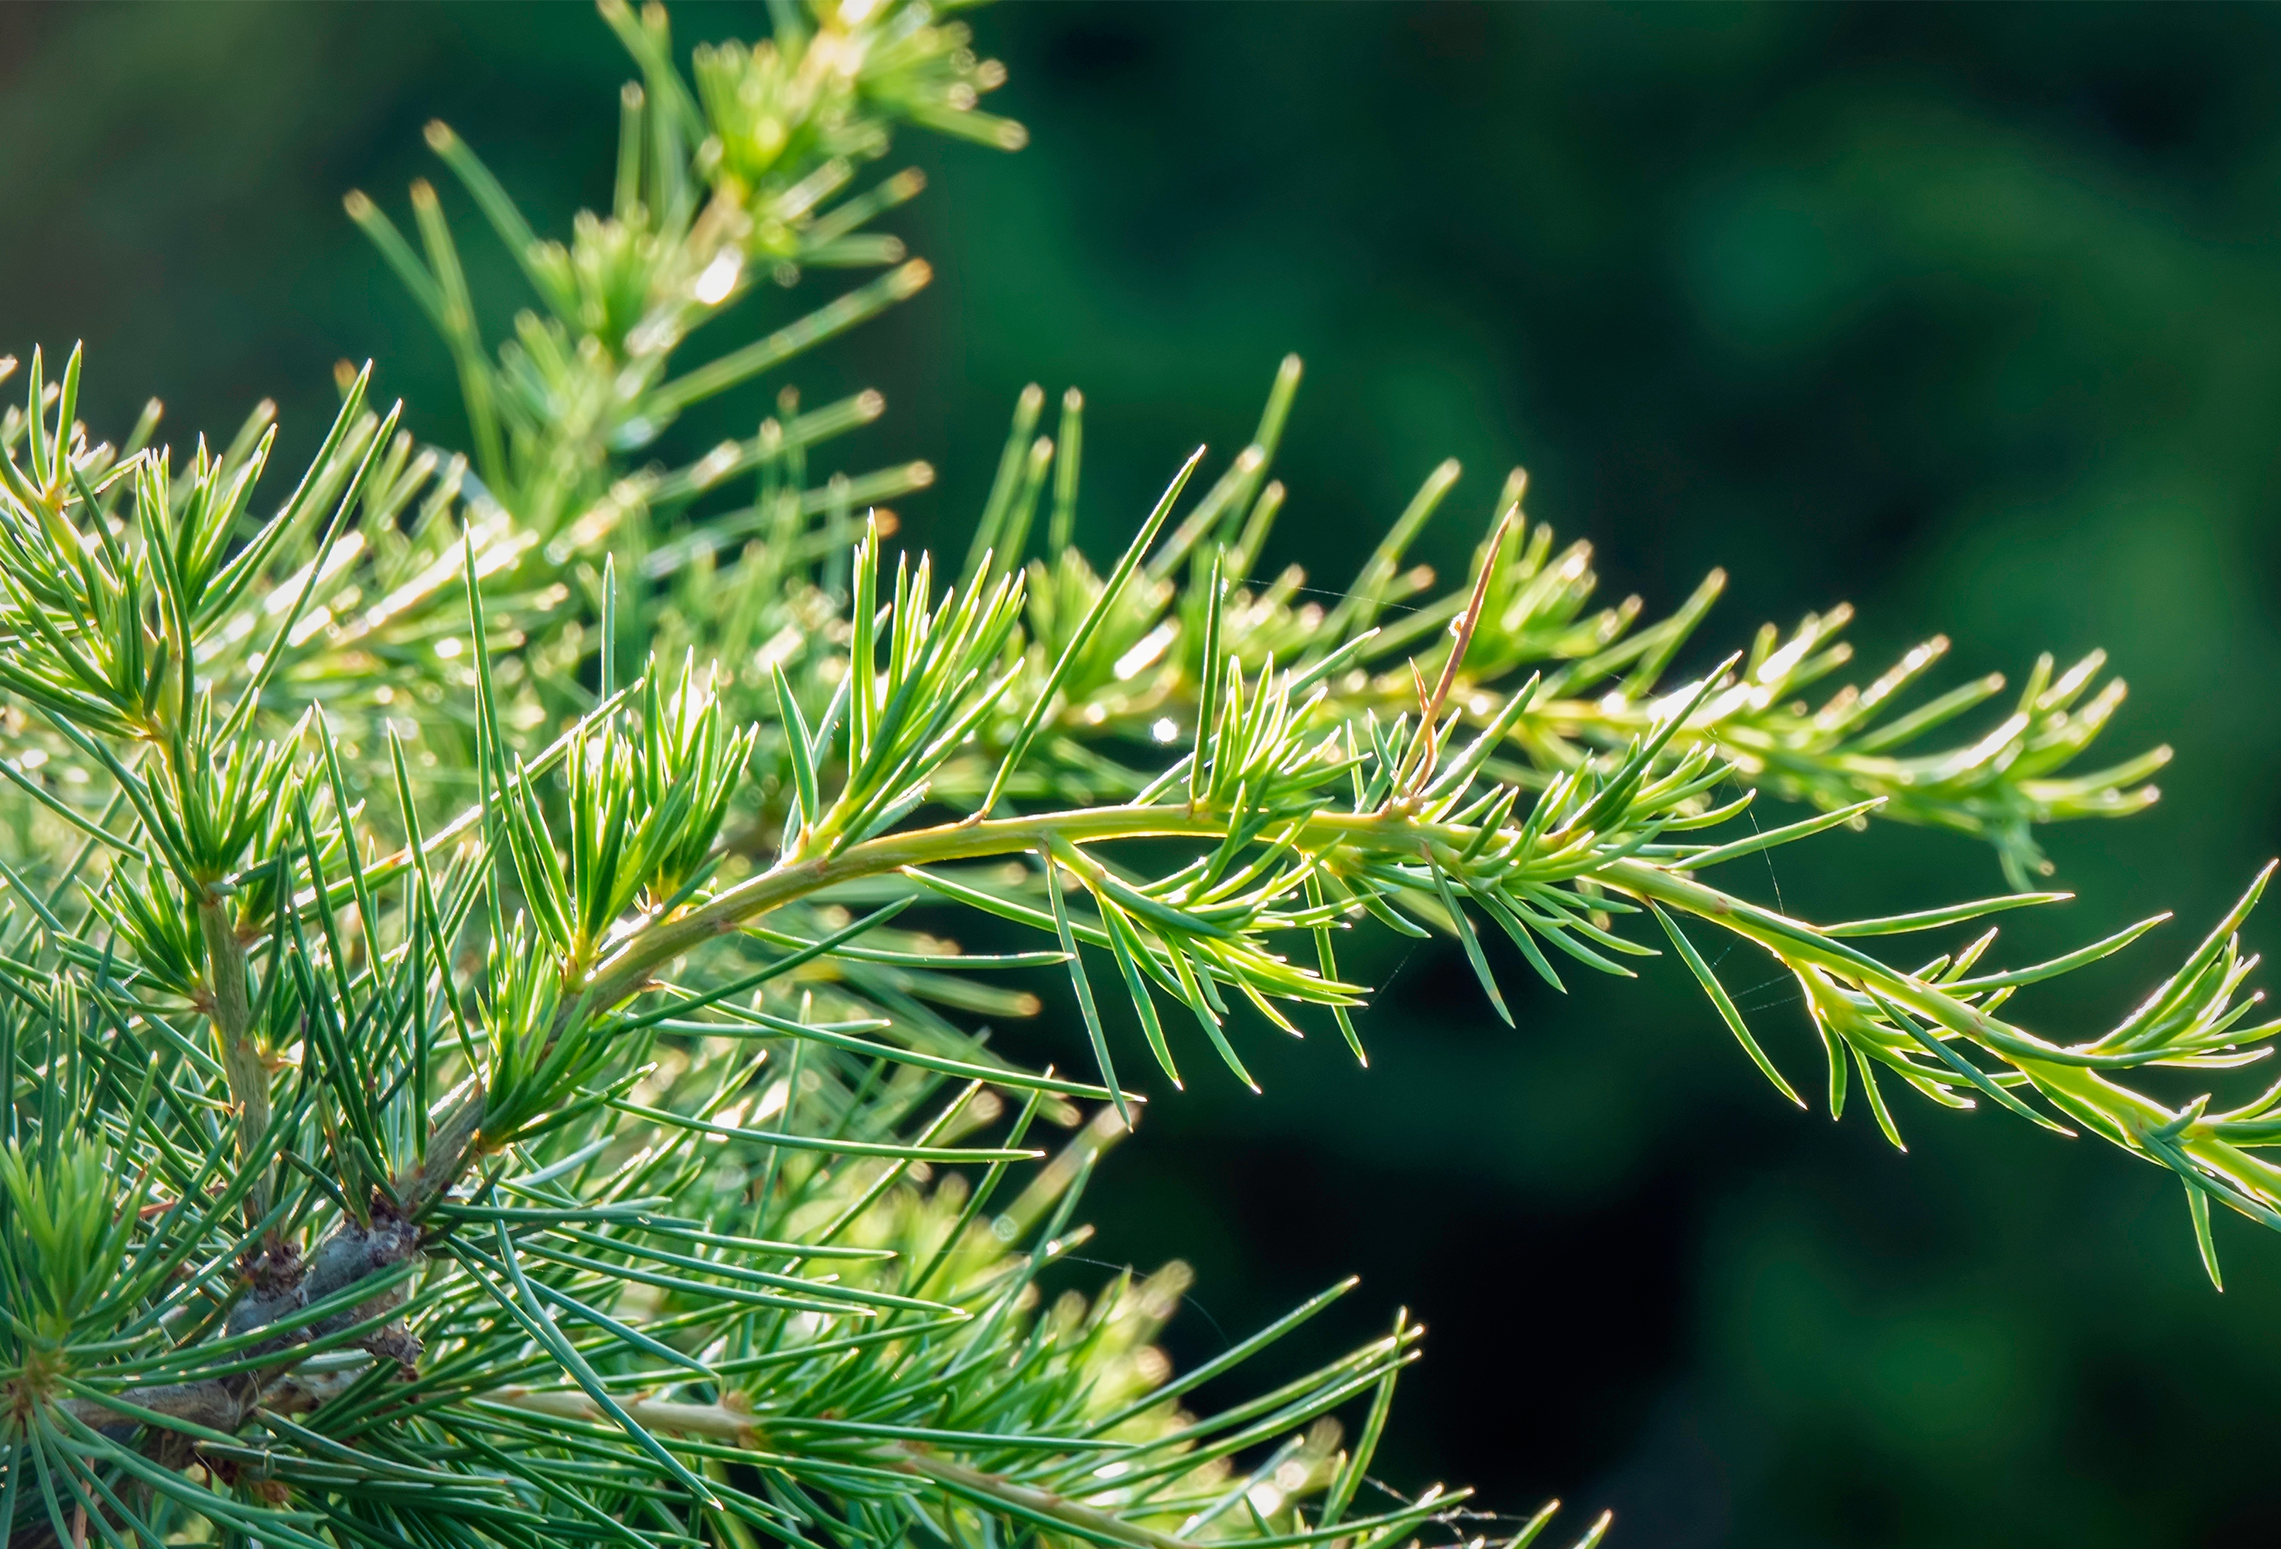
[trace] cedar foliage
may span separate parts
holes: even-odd
[[[915,173],[866,176],[906,125],[1017,149],[1023,131],[976,105],[1004,77],[959,24],[912,0],[774,7],[771,40],[698,47],[683,73],[662,10],[601,6],[632,58],[612,207],[541,239],[471,149],[440,124],[428,141],[533,295],[502,337],[477,317],[438,192],[413,186],[411,232],[360,193],[347,208],[431,318],[458,366],[470,446],[424,446],[344,367],[341,410],[315,459],[277,499],[266,408],[223,445],[163,442],[157,405],[114,443],[77,419],[82,359],[28,354],[22,406],[0,419],[0,682],[5,697],[0,937],[0,1529],[10,1545],[221,1541],[298,1546],[506,1544],[1344,1546],[1466,1540],[1496,1523],[1453,1490],[1397,1493],[1368,1472],[1420,1332],[1412,1321],[1292,1382],[1246,1394],[1247,1360],[1354,1288],[1345,1281],[1185,1373],[1151,1343],[1187,1284],[1181,1265],[1044,1300],[1039,1279],[1086,1240],[1076,1213],[1090,1171],[1182,1070],[1248,1083],[1247,1042],[1323,1028],[1364,1058],[1336,942],[1350,928],[1452,934],[1508,1022],[1481,933],[1493,927],[1548,984],[1670,957],[1780,1094],[1799,1103],[1713,969],[1730,946],[1763,950],[1795,977],[1824,1050],[1831,1114],[1856,1099],[1898,1146],[1894,1091],[2100,1137],[2178,1176],[2213,1281],[2212,1203],[2281,1226],[2281,1093],[2173,1103],[2153,1069],[2231,1070],[2269,1049],[2235,935],[2265,878],[2139,1006],[2082,1041],[2011,1019],[2015,992],[2121,950],[2154,922],[2014,970],[1993,967],[1987,916],[2044,903],[2039,825],[2142,810],[2165,750],[2078,768],[2123,697],[2100,657],[1924,694],[1940,639],[1861,686],[1825,687],[1849,660],[1843,608],[1698,662],[1717,574],[1666,619],[1596,603],[1588,550],[1526,517],[1518,471],[1483,515],[1469,574],[1448,586],[1404,556],[1458,481],[1445,463],[1326,608],[1297,571],[1255,574],[1286,495],[1269,470],[1301,373],[1286,360],[1249,444],[1204,479],[1199,448],[1113,556],[1076,545],[1083,398],[1024,392],[964,557],[897,554],[890,502],[933,481],[923,462],[819,477],[837,437],[881,415],[876,393],[809,408],[786,386],[754,433],[675,464],[662,451],[686,409],[749,388],[929,281],[878,219],[921,190]],[[1706,881],[1724,863],[1875,820],[1939,826],[1987,841],[2015,892],[1834,924],[1801,922]],[[992,1050],[987,1024],[1037,1014],[1045,975],[1068,980],[1067,1067],[1029,1070]],[[807,311],[786,295],[834,268],[881,271]],[[1886,960],[1884,939],[1928,932],[1958,943],[1911,967]],[[1812,810],[1764,827],[1761,794]]]

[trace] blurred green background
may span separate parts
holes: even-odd
[[[1735,581],[1695,651],[1708,662],[1758,624],[1853,599],[1866,671],[1935,630],[1958,641],[1952,678],[2105,645],[2135,688],[2109,750],[2174,743],[2165,801],[2145,818],[2049,835],[2072,906],[2010,932],[2022,952],[2173,907],[2182,923],[2029,1003],[2055,1032],[2087,1033],[2138,996],[2281,843],[2276,802],[2276,437],[2281,401],[2281,12],[2265,8],[1021,6],[977,16],[1035,143],[1016,157],[910,139],[934,186],[900,225],[937,285],[796,378],[810,392],[877,384],[891,411],[851,457],[935,459],[943,482],[903,509],[912,534],[962,543],[1022,383],[1088,392],[1086,534],[1118,539],[1192,443],[1239,446],[1280,353],[1300,350],[1311,371],[1280,469],[1294,495],[1274,552],[1335,589],[1435,460],[1456,454],[1469,474],[1424,556],[1460,567],[1507,465],[1531,468],[1531,514],[1596,543],[1607,590],[1667,609],[1713,564]],[[1614,1505],[1624,1545],[2235,1545],[2281,1539],[2271,1396],[2281,1389],[2281,1241],[2222,1221],[2231,1291],[2204,1282],[2174,1183],[2093,1143],[2068,1144],[2001,1115],[1903,1109],[1911,1153],[1779,1102],[1676,970],[1551,996],[1513,959],[1498,960],[1522,1027],[1497,1024],[1454,951],[1380,943],[1367,1074],[1334,1046],[1257,1043],[1265,1098],[1210,1080],[1165,1103],[1090,1201],[1104,1260],[1192,1259],[1203,1276],[1173,1343],[1193,1361],[1351,1268],[1367,1278],[1311,1348],[1366,1334],[1404,1303],[1434,1329],[1381,1472],[1478,1483],[1495,1509]],[[306,447],[329,409],[332,361],[372,353],[424,432],[457,442],[448,363],[338,206],[351,184],[401,206],[428,116],[448,118],[549,228],[606,193],[620,55],[584,6],[0,6],[0,348],[91,346],[90,419],[121,427],[154,391],[177,429],[224,431],[267,394]],[[1811,915],[1919,906],[2000,886],[1991,857],[1955,838],[1884,829],[1782,853],[1756,893]],[[1819,1058],[1778,983],[1747,998],[1779,1060],[1811,1076]],[[758,7],[678,7],[683,41],[762,30]],[[478,290],[509,303],[505,264],[476,239]]]

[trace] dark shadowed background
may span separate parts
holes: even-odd
[[[898,227],[939,273],[931,290],[793,377],[812,393],[874,383],[891,408],[851,457],[934,459],[944,479],[903,511],[912,534],[962,543],[1022,383],[1087,390],[1085,534],[1117,542],[1193,442],[1239,446],[1282,351],[1310,369],[1280,470],[1294,493],[1275,551],[1335,589],[1433,463],[1454,453],[1468,476],[1424,556],[1460,567],[1506,466],[1527,463],[1533,516],[1595,542],[1607,590],[1667,610],[1714,564],[1735,580],[1696,651],[1707,662],[1758,625],[1852,599],[1867,671],[1936,630],[1958,641],[1953,679],[2104,645],[2135,687],[2110,751],[2174,743],[2164,802],[2144,818],[2049,836],[2072,906],[2012,931],[2025,951],[2173,907],[2182,921],[2129,955],[2025,1003],[2069,1037],[2117,1015],[2274,852],[2281,302],[2281,11],[2208,8],[1023,7],[975,18],[1035,143],[1017,157],[908,138],[934,184]],[[2272,1396],[2281,1390],[2281,1241],[2222,1221],[2231,1290],[2211,1292],[2168,1175],[1996,1115],[1904,1108],[1911,1153],[1778,1100],[1676,970],[1552,996],[1514,959],[1497,961],[1522,1026],[1496,1023],[1454,950],[1380,943],[1366,1074],[1334,1046],[1256,1044],[1265,1098],[1208,1078],[1164,1102],[1089,1202],[1104,1260],[1192,1259],[1202,1275],[1175,1352],[1196,1361],[1351,1268],[1366,1278],[1310,1350],[1368,1333],[1405,1303],[1433,1329],[1381,1473],[1477,1483],[1497,1509],[1616,1506],[1618,1545],[2243,1546],[2281,1540]],[[606,197],[622,56],[582,5],[0,7],[0,349],[90,347],[89,419],[119,428],[156,392],[176,427],[225,432],[269,394],[306,450],[331,408],[331,362],[372,353],[423,433],[460,442],[447,359],[339,208],[352,184],[401,207],[430,115],[453,122],[547,230]],[[1786,851],[1747,887],[1809,915],[1915,908],[2001,886],[1992,857],[1961,839],[1890,829]],[[1746,997],[1781,1062],[1818,1082],[1812,1038],[1776,983]],[[683,41],[763,30],[759,8],[678,7]],[[513,305],[507,265],[469,225],[478,291]]]

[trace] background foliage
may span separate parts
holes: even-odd
[[[2135,690],[2117,745],[2175,744],[2165,802],[2146,818],[2048,833],[2073,910],[2009,934],[2074,942],[2160,906],[2199,922],[2223,909],[2281,827],[2261,779],[2275,747],[2271,446],[2281,398],[2276,22],[2256,11],[1926,11],[1466,9],[1030,9],[980,18],[1036,143],[1016,159],[913,141],[936,186],[897,221],[938,282],[797,376],[812,399],[875,383],[891,406],[863,453],[935,459],[941,484],[899,507],[915,538],[967,531],[1021,383],[1085,387],[1088,540],[1110,549],[1191,443],[1236,444],[1283,349],[1311,365],[1279,470],[1301,503],[1275,554],[1341,574],[1442,455],[1464,459],[1475,509],[1512,460],[1531,466],[1533,515],[1595,540],[1607,588],[1669,610],[1714,563],[1733,572],[1722,635],[1851,597],[1869,660],[1936,628],[1957,638],[1962,669],[2020,671],[2035,650],[2107,647]],[[1353,1342],[1397,1299],[1434,1327],[1383,1472],[1468,1480],[1509,1509],[1554,1490],[1618,1513],[1632,1544],[2237,1543],[2271,1520],[2258,1399],[2281,1367],[2281,1244],[2233,1230],[2223,1299],[2203,1282],[2168,1179],[1987,1115],[1909,1114],[1912,1155],[1773,1100],[1681,974],[1544,994],[1516,958],[1497,960],[1521,1030],[1495,1022],[1453,945],[1383,946],[1367,1076],[1321,1049],[1273,1050],[1263,1098],[1208,1080],[1155,1110],[1147,1160],[1106,1170],[1089,1205],[1102,1258],[1197,1263],[1201,1296],[1171,1333],[1186,1363],[1354,1267],[1367,1293],[1314,1353]],[[264,394],[310,446],[329,415],[331,361],[386,345],[416,418],[454,402],[449,363],[335,202],[429,170],[418,125],[444,116],[548,222],[598,200],[622,55],[584,8],[199,8],[0,11],[0,340],[89,341],[91,421],[126,423],[146,390],[228,426]],[[1791,907],[1821,915],[1940,895],[1989,859],[1969,842],[1890,829],[1780,854],[1774,881]],[[2103,966],[2047,992],[2048,1020],[2111,1004],[2155,972],[2152,955]],[[682,5],[685,37],[759,30],[757,15]],[[1778,1055],[1810,1060],[1804,1025],[1766,1013]],[[1426,545],[1447,572],[1474,534],[1454,523]]]

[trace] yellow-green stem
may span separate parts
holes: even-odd
[[[228,898],[210,895],[201,900],[196,911],[207,952],[211,1019],[216,1030],[221,1063],[233,1103],[238,1111],[240,1162],[244,1167],[266,1169],[266,1164],[254,1155],[270,1125],[269,1071],[265,1055],[252,1032],[245,948],[237,933]],[[265,1178],[258,1178],[247,1199],[248,1218],[257,1220],[268,1213],[268,1191]]]
[[[1223,837],[1226,818],[1187,806],[1106,807],[948,825],[891,835],[757,874],[682,915],[642,930],[598,967],[586,985],[589,1009],[612,1007],[640,990],[656,969],[700,944],[787,903],[840,883],[897,870],[1043,849],[1055,837],[1075,843],[1150,837]],[[2157,1161],[2136,1138],[2173,1124],[2178,1114],[2066,1057],[2066,1051],[1785,917],[1646,861],[1632,857],[1592,869],[1596,879],[1630,895],[1672,907],[1757,942],[1787,960],[1816,966],[1874,985],[1879,993],[1993,1054],[2048,1091],[2116,1119],[2132,1152]],[[1397,812],[1369,814],[1316,813],[1300,822],[1299,845],[1316,835],[1330,843],[1373,837],[1390,849],[1464,848],[1476,835],[1471,828],[1421,822]],[[2198,1165],[2260,1199],[2281,1199],[2281,1169],[2193,1123],[2170,1142]]]

